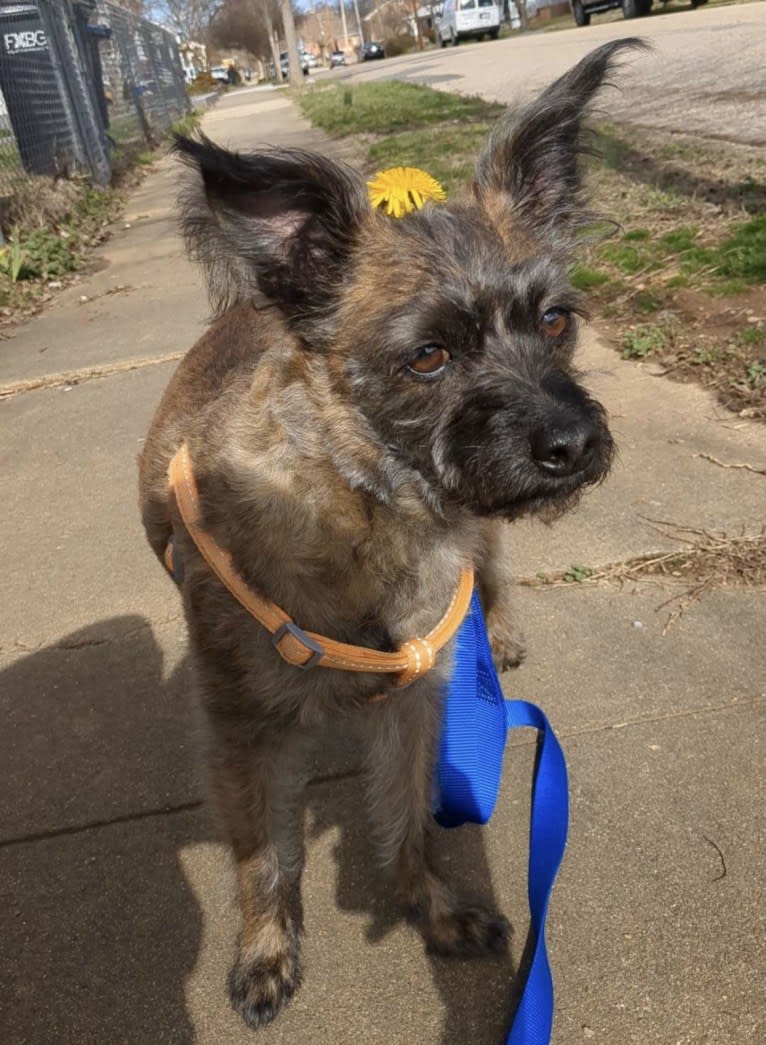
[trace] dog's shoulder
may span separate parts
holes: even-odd
[[[242,376],[252,374],[258,366],[265,352],[280,334],[280,320],[271,309],[255,309],[250,302],[238,305],[214,321],[205,334],[185,356],[169,391],[182,400],[187,409],[194,413],[216,400],[231,382]]]
[[[267,351],[285,337],[284,321],[274,308],[256,309],[250,301],[233,307],[217,319],[182,359],[163,396],[139,458],[140,501],[145,524],[151,530],[157,529],[156,541],[150,534],[151,542],[162,548],[169,532],[166,473],[171,458],[180,443],[191,438],[222,396],[235,384],[251,382]],[[149,526],[148,515],[155,519],[156,525]]]

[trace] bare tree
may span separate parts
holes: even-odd
[[[171,30],[183,40],[199,39],[210,24],[217,11],[223,6],[222,0],[144,0],[144,6],[148,15]]]
[[[208,31],[207,37],[213,45],[219,48],[242,48],[264,60],[270,54],[276,70],[277,77],[281,79],[279,50],[275,37],[275,26],[280,19],[279,0],[224,0],[221,9],[216,15]]]

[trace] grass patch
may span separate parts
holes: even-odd
[[[761,150],[746,146],[647,129],[624,129],[611,125],[598,129],[597,140],[605,154],[589,168],[590,194],[599,212],[621,221],[624,231],[608,240],[588,244],[577,271],[599,273],[596,279],[585,279],[581,287],[589,293],[591,314],[614,339],[615,347],[630,359],[655,358],[665,374],[683,381],[695,380],[711,388],[725,405],[745,416],[766,421],[766,384],[763,377],[766,305],[766,168]],[[759,317],[743,337],[743,325],[748,317]]]
[[[720,245],[717,270],[722,276],[741,279],[749,283],[766,283],[766,214],[762,214],[746,222],[735,226],[732,234]]]
[[[416,132],[409,131],[385,137],[370,145],[368,153],[370,162],[376,171],[394,166],[412,166],[424,169],[441,183],[449,195],[467,182],[473,171],[477,153],[486,139],[492,123],[480,121],[470,124],[439,126]]]
[[[602,124],[594,130],[594,145],[601,163],[605,166],[615,170],[621,169],[631,146],[619,134],[616,128],[606,124]]]
[[[35,179],[42,184],[38,188],[38,199],[22,207],[17,205],[14,223],[6,236],[6,243],[0,250],[0,302],[3,318],[13,320],[34,312],[51,297],[51,284],[59,285],[83,265],[92,248],[104,238],[106,227],[114,217],[122,199],[117,189],[98,190],[85,181],[64,182],[57,188],[46,188],[47,179]]]
[[[757,326],[753,326],[744,329],[740,334],[740,341],[746,345],[760,345],[766,343],[766,330]]]
[[[489,103],[481,99],[448,94],[418,85],[396,81],[354,85],[352,86],[336,85],[301,91],[297,99],[305,114],[312,123],[331,133],[339,135],[362,134],[385,135],[405,130],[411,130],[454,121],[467,123],[494,118],[505,110],[502,106]]]
[[[366,139],[368,173],[394,166],[413,166],[426,170],[443,185],[448,194],[465,184],[471,175],[479,152],[485,142],[495,119],[506,110],[501,106],[476,98],[452,95],[414,84],[391,81],[349,86],[335,85],[300,91],[297,100],[307,117],[316,125],[337,136],[362,135]]]
[[[192,111],[186,114],[171,124],[169,130],[170,135],[179,135],[186,136],[190,134],[197,128],[201,121],[202,115],[201,111],[197,109],[193,109]]]
[[[577,262],[570,272],[570,280],[575,288],[586,292],[601,287],[610,282],[610,276],[601,270],[592,268]]]
[[[3,142],[0,146],[0,171],[12,174],[22,171],[22,163],[20,155],[14,143],[8,142]]]
[[[93,248],[105,239],[107,227],[116,217],[122,205],[124,191],[140,179],[139,168],[151,166],[160,154],[158,150],[150,151],[138,130],[137,119],[128,116],[112,121],[112,186],[106,189],[94,188],[86,177],[51,178],[20,172],[3,202],[2,226],[6,242],[0,249],[0,322],[17,320],[38,311],[70,275],[82,267]],[[200,114],[193,110],[170,127],[173,133],[190,133],[199,122]],[[0,143],[0,168],[8,146]]]
[[[657,264],[651,252],[635,246],[631,243],[623,243],[616,244],[606,244],[597,251],[599,259],[612,265],[624,274],[631,275],[648,270]]]
[[[54,225],[41,222],[32,228],[15,225],[10,233],[6,247],[0,250],[0,271],[7,282],[13,284],[25,281],[58,279],[74,271],[80,266],[86,248],[109,219],[114,203],[114,194],[108,190],[96,189],[83,182],[80,194],[70,212]]]
[[[659,238],[659,245],[667,251],[673,253],[679,253],[691,250],[699,234],[699,229],[695,226],[681,226],[666,233]]]
[[[746,293],[748,289],[748,284],[743,280],[729,280],[707,285],[705,289],[711,296],[718,297],[740,296]]]

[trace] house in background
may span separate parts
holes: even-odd
[[[208,68],[208,61],[207,50],[204,44],[194,41],[187,41],[179,44],[179,52],[184,75],[187,83],[193,82],[197,75]]]

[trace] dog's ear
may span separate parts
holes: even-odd
[[[263,297],[280,306],[297,323],[326,314],[333,306],[359,225],[371,211],[364,182],[352,169],[314,153],[292,149],[243,154],[225,150],[201,135],[194,138],[176,137],[175,149],[199,175],[182,196],[182,225],[190,252],[205,268],[213,307],[219,314],[243,299]]]
[[[510,112],[498,122],[477,165],[472,191],[500,224],[509,223],[536,238],[542,236],[555,247],[566,247],[578,229],[591,219],[584,202],[580,157],[588,149],[583,131],[590,104],[617,64],[617,57],[627,51],[649,49],[641,39],[626,38],[599,47],[549,87],[534,101],[519,111]]]

